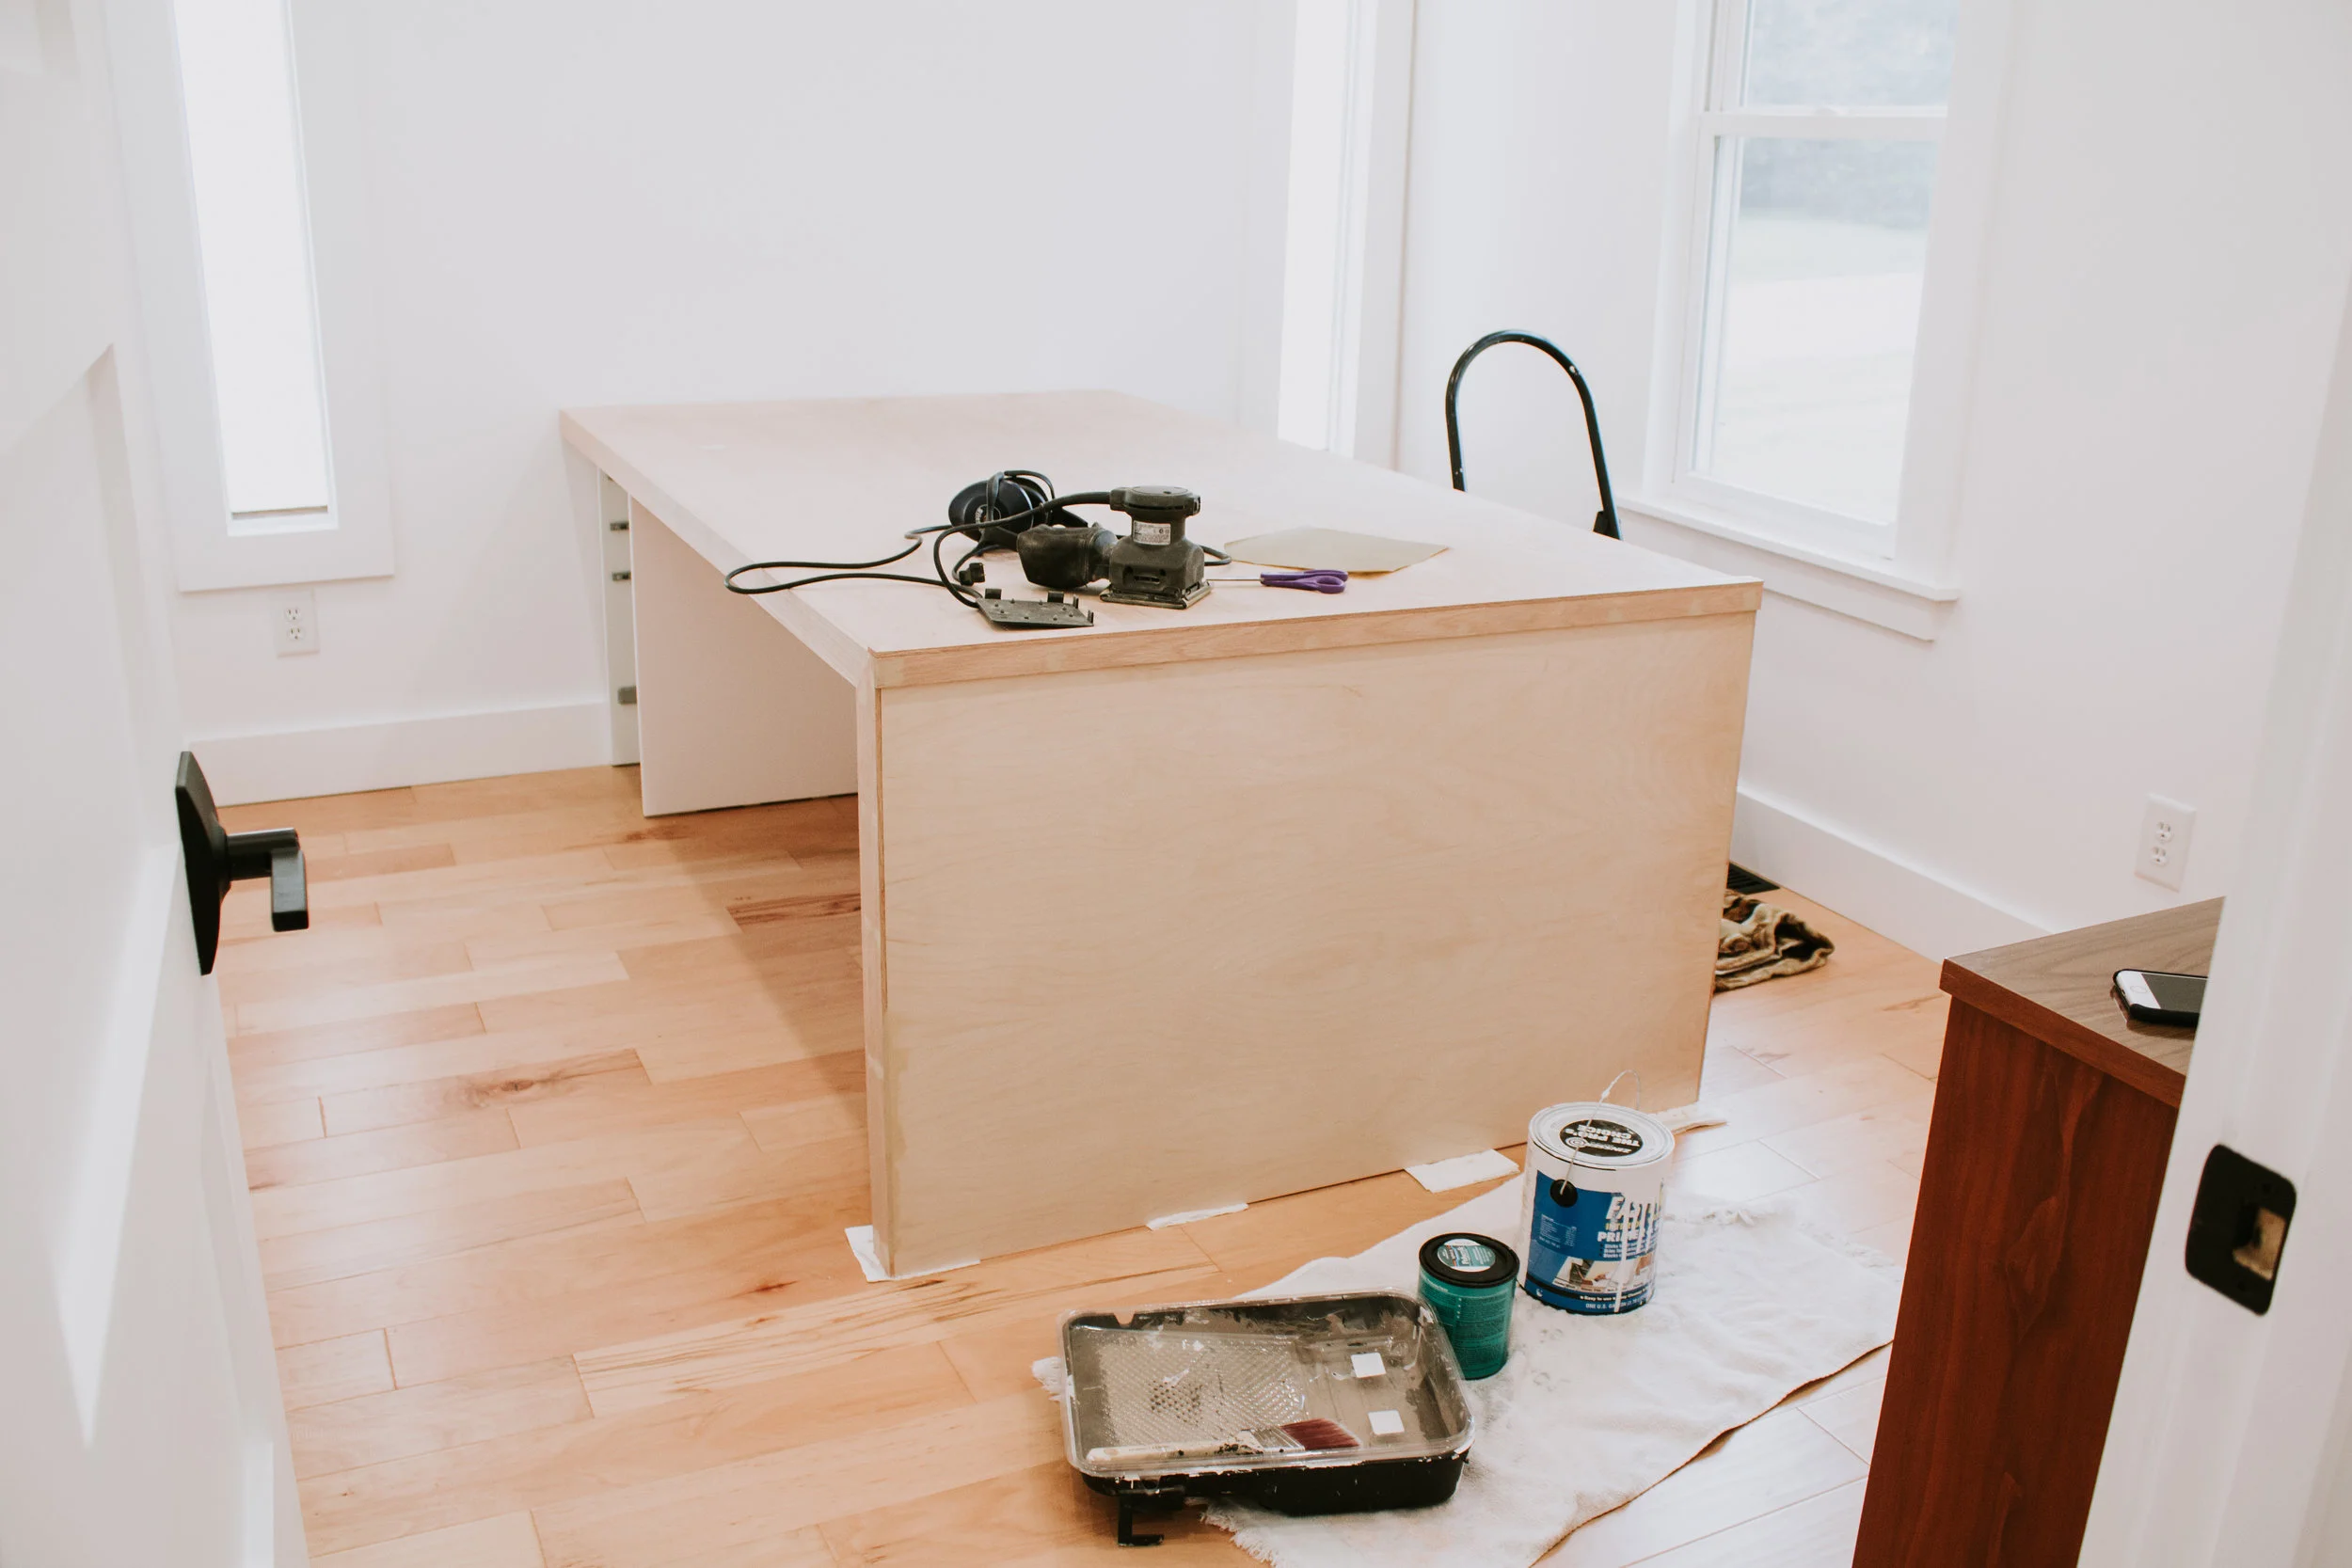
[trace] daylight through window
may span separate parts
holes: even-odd
[[[1705,112],[1702,231],[1708,240],[1694,391],[1687,410],[1687,467],[1699,480],[1866,525],[1892,524],[1899,491],[1929,221],[1949,76],[1955,0],[1724,0]]]
[[[231,532],[260,532],[331,526],[331,495],[326,424],[291,52],[283,0],[175,0],[196,213]]]

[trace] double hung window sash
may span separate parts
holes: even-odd
[[[1953,0],[1720,0],[1706,101],[1701,112],[1700,229],[1705,244],[1682,435],[1682,485],[1697,498],[1827,542],[1884,549],[1899,490],[1931,205],[1950,69]]]

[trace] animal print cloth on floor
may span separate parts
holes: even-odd
[[[1834,944],[1792,912],[1756,897],[1728,891],[1724,892],[1714,982],[1716,991],[1731,990],[1820,967],[1833,956]]]

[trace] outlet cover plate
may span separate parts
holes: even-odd
[[[310,588],[283,590],[272,595],[270,614],[271,636],[276,653],[280,657],[317,653],[319,644],[315,593]]]
[[[2194,828],[2195,809],[2182,802],[2152,795],[2147,799],[2135,865],[2137,876],[2176,892],[2182,888]]]

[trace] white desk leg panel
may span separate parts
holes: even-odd
[[[1530,1114],[1550,1101],[1597,1096],[1620,1069],[1638,1069],[1648,1106],[1685,1103],[1697,1092],[1735,794],[1753,616],[1740,614],[883,689],[874,718],[867,909],[869,1099],[878,1237],[902,1273],[1132,1227],[1156,1215],[1275,1196],[1519,1140]]]
[[[629,505],[643,809],[647,816],[850,793],[857,788],[854,689],[751,599],[726,592],[720,572],[633,499]]]

